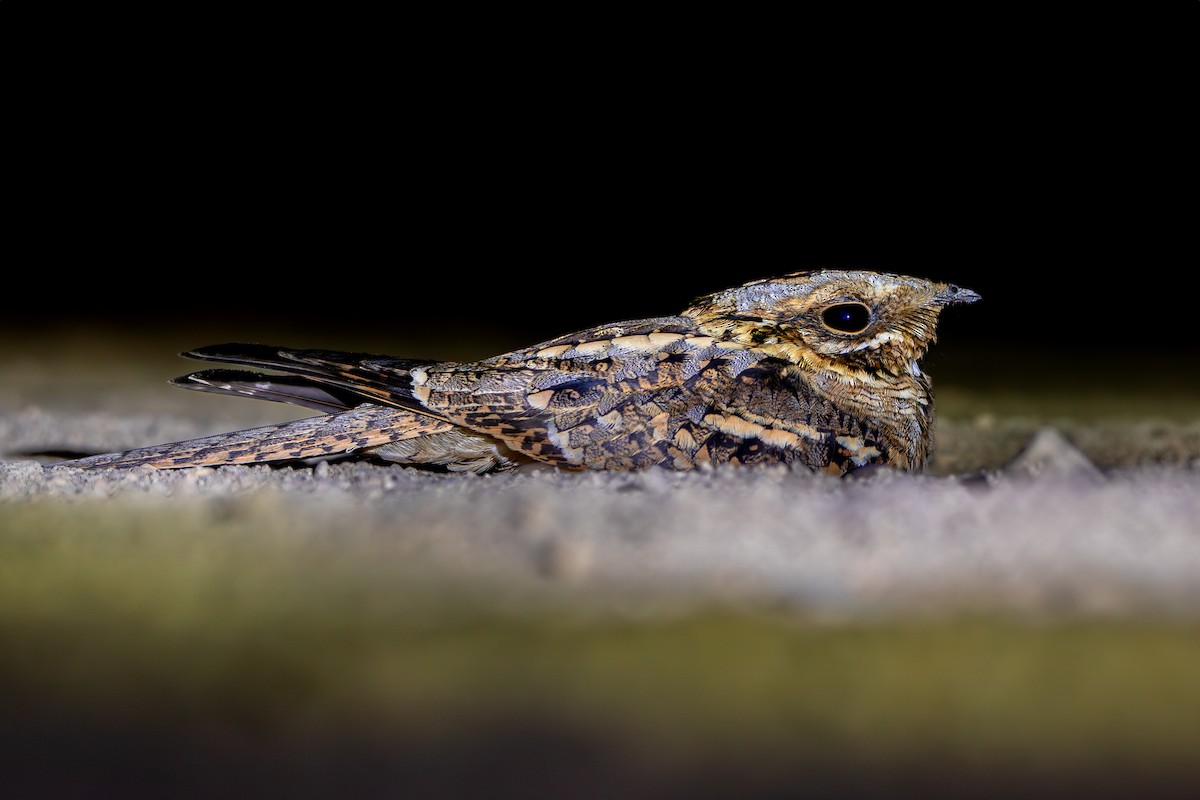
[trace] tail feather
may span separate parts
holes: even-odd
[[[274,371],[282,374],[223,368],[198,371],[171,381],[179,387],[219,394],[251,397],[290,404],[325,412],[321,416],[120,452],[95,455],[59,463],[86,468],[150,466],[160,468],[292,461],[370,451],[409,440],[453,431],[454,426],[421,406],[412,396],[412,369],[432,363],[371,354],[282,348],[256,344],[232,343],[199,348],[182,355],[200,360],[218,361]],[[407,460],[411,453],[395,451]]]
[[[262,463],[300,460],[369,451],[390,444],[452,429],[450,424],[430,417],[401,410],[367,404],[341,413],[320,416],[120,452],[97,455],[61,462],[57,465],[93,469],[144,466],[167,469],[180,467]]]

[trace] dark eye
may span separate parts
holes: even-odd
[[[870,322],[870,312],[867,306],[861,303],[840,303],[826,308],[822,313],[822,321],[829,328],[835,331],[846,333],[858,333],[864,330]]]

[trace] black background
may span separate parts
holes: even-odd
[[[857,267],[925,276],[973,288],[984,301],[946,314],[942,340],[1049,354],[1067,364],[1081,351],[1193,359],[1196,309],[1196,9],[1193,3],[1171,19],[1048,16],[1046,12],[804,19],[791,17],[463,18],[252,16],[236,20],[157,18],[154,36],[129,33],[119,20],[104,19],[105,37],[72,27],[78,50],[42,25],[49,52],[16,58],[3,263],[10,291],[0,334],[16,338],[71,328],[154,332],[195,329],[239,339],[275,325],[285,345],[346,346],[393,337],[409,356],[414,338],[482,337],[479,356],[603,322],[677,312],[698,295],[756,278],[816,267]]]

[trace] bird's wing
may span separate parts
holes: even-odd
[[[765,461],[820,460],[809,451],[826,451],[830,436],[804,423],[803,389],[780,376],[781,363],[752,348],[706,336],[685,318],[659,318],[592,329],[478,363],[413,370],[412,394],[426,409],[461,426],[490,435],[531,458],[570,467],[601,469],[631,469],[656,464],[685,469],[705,461]]]
[[[665,317],[608,325],[557,338],[520,351],[469,364],[394,357],[368,353],[292,348],[237,342],[206,346],[182,354],[186,357],[277,371],[281,375],[230,369],[203,370],[177,378],[172,383],[183,388],[290,403],[329,412],[351,408],[361,403],[388,405],[438,417],[461,404],[435,408],[424,402],[425,391],[419,386],[430,375],[455,374],[481,394],[520,389],[540,374],[573,369],[577,361],[584,373],[603,371],[601,345],[615,340],[628,342],[641,335],[643,348],[651,335],[661,344],[697,333],[693,323],[684,317]],[[574,347],[568,358],[557,357]],[[465,375],[477,376],[473,384]]]
[[[435,363],[427,360],[399,359],[384,355],[314,349],[301,349],[235,342],[203,347],[183,353],[185,357],[278,371],[283,376],[229,369],[203,371],[183,376],[172,381],[175,385],[206,391],[255,397],[327,410],[331,408],[350,408],[365,402],[409,408],[417,413],[425,411],[411,402],[411,369]]]
[[[173,380],[171,385],[211,393],[254,398],[306,407],[327,413],[339,413],[364,403],[362,397],[352,392],[333,385],[323,385],[305,377],[226,369],[213,369],[192,373]]]
[[[812,398],[777,374],[780,364],[757,350],[702,334],[686,317],[664,317],[606,325],[564,336],[521,350],[472,363],[431,362],[367,354],[235,344],[206,347],[184,355],[288,372],[297,377],[297,384],[271,385],[271,396],[258,391],[241,393],[295,402],[296,386],[303,386],[302,404],[312,405],[313,386],[323,393],[316,402],[366,402],[395,407],[495,441],[534,460],[575,468],[626,469],[656,464],[688,468],[701,461],[819,460],[829,441],[829,432],[807,424]],[[221,383],[233,385],[231,371],[220,371]]]

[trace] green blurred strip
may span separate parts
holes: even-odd
[[[320,738],[363,729],[436,741],[475,726],[528,718],[600,733],[671,759],[741,751],[766,760],[853,752],[881,758],[945,757],[970,763],[1019,759],[1025,762],[1090,763],[1115,758],[1141,764],[1184,764],[1200,754],[1200,630],[1191,622],[1158,619],[1041,621],[1005,617],[914,621],[823,622],[800,613],[715,607],[639,614],[559,598],[506,602],[503,587],[465,585],[459,580],[419,574],[408,556],[375,537],[300,535],[255,514],[174,514],[162,503],[131,513],[98,503],[0,505],[0,706],[13,711],[133,724],[252,727],[285,736],[300,729]]]

